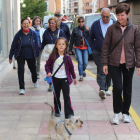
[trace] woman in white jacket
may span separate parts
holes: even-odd
[[[40,67],[41,55],[43,50],[41,50],[41,46],[43,38],[43,35],[45,30],[42,26],[42,21],[40,17],[38,16],[36,16],[33,18],[32,25],[30,28],[31,30],[32,28],[33,32],[34,30],[37,35],[38,43],[40,48],[38,60],[37,58],[37,78],[40,79]]]

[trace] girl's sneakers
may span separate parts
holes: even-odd
[[[119,124],[120,114],[120,113],[117,114],[115,113],[113,118],[111,122],[113,124],[119,125],[117,124]]]
[[[126,123],[130,123],[130,120],[129,115],[125,114],[123,114],[123,122]]]
[[[79,81],[83,81],[83,76],[80,76]]]
[[[25,93],[25,89],[20,89],[19,94],[20,95],[24,95]]]

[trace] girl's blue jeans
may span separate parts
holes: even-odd
[[[88,64],[88,49],[83,50],[76,48],[75,47],[75,52],[77,57],[78,63],[78,68],[80,77],[81,76],[83,76],[83,70],[84,72]]]

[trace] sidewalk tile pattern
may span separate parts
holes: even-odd
[[[26,64],[25,71],[25,82],[26,92],[24,96],[18,95],[19,90],[18,83],[17,71],[13,70],[3,81],[0,86],[0,140],[49,140],[48,135],[47,124],[50,117],[51,111],[49,106],[43,103],[48,102],[53,105],[53,96],[52,92],[47,92],[48,84],[43,80],[46,76],[44,69],[45,61],[42,61],[41,66],[41,76],[39,80],[39,88],[33,88],[33,84],[31,80],[31,75]],[[140,133],[132,119],[131,123],[126,124],[122,123],[122,116],[120,119],[120,125],[111,125],[110,121],[113,116],[112,96],[107,96],[107,99],[101,100],[98,95],[99,88],[97,84],[96,79],[87,73],[87,77],[82,82],[78,82],[77,86],[71,85],[70,93],[75,115],[80,115],[84,123],[82,129],[76,130],[72,136],[71,140],[140,140]],[[64,115],[64,104],[63,97],[61,96],[62,112],[63,117]],[[78,81],[78,70],[77,65],[74,65],[77,76]],[[55,134],[53,130],[53,136],[51,140],[56,140]]]

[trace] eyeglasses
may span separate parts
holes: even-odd
[[[48,24],[52,24],[53,25],[57,23],[55,23],[51,22]]]
[[[101,15],[102,18],[110,18],[110,16],[107,16]]]
[[[78,23],[83,23],[85,21],[78,21]]]

